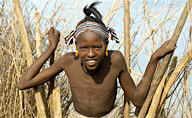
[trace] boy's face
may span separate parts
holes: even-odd
[[[79,55],[84,66],[87,70],[93,70],[97,69],[97,68],[101,63],[104,57],[107,46],[104,42],[104,38],[103,38],[99,35],[96,33],[92,31],[88,30],[88,31],[82,33],[78,35],[76,42],[76,49],[78,50],[79,54]]]

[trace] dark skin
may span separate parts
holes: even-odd
[[[136,86],[127,69],[125,59],[120,51],[109,51],[109,55],[105,57],[105,50],[107,49],[108,41],[106,41],[99,35],[91,31],[87,31],[78,35],[76,42],[76,48],[79,52],[79,56],[77,59],[72,51],[72,53],[67,53],[63,56],[55,63],[48,68],[39,73],[39,71],[42,66],[47,60],[56,48],[59,40],[60,33],[52,27],[49,32],[49,37],[50,45],[46,51],[28,68],[19,82],[18,88],[22,90],[37,86],[44,83],[48,81],[60,73],[60,72],[65,71],[69,79],[70,84],[72,93],[72,98],[75,110],[81,114],[90,117],[100,117],[105,115],[110,112],[113,108],[116,97],[117,91],[117,78],[119,78],[121,86],[129,99],[130,99],[135,106],[141,107],[144,101],[150,86],[158,61],[168,53],[172,52],[176,47],[167,47],[169,41],[165,42],[151,57],[143,77],[140,83]]]

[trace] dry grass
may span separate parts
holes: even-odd
[[[0,117],[3,118],[11,117],[16,118],[30,118],[37,117],[37,110],[35,103],[34,91],[31,89],[24,91],[20,91],[15,87],[27,67],[27,62],[22,43],[18,25],[17,18],[15,14],[12,0],[1,0],[0,5],[0,49],[0,103]],[[148,0],[133,0],[130,1],[131,23],[130,29],[131,35],[131,74],[136,84],[139,82],[144,72],[151,55],[164,41],[169,39],[172,35],[181,12],[184,5],[184,2],[180,0],[157,0],[152,2]],[[74,46],[66,46],[64,43],[64,37],[76,24],[83,16],[82,14],[81,7],[87,4],[84,0],[74,0],[70,1],[62,0],[58,0],[54,2],[48,1],[36,4],[29,0],[22,0],[21,5],[28,35],[31,48],[34,60],[37,56],[36,48],[35,27],[35,21],[34,16],[36,7],[40,14],[40,18],[42,42],[42,52],[46,49],[48,42],[46,33],[52,24],[61,32],[61,39],[55,54],[55,60],[66,52],[74,50]],[[191,67],[192,62],[189,61],[185,66],[177,77],[165,100],[165,101],[160,110],[159,116],[164,117],[192,117],[192,108],[191,104],[192,96],[192,75]],[[114,42],[110,42],[109,49],[118,49],[123,52],[123,0],[114,0],[112,1],[105,1],[98,7],[105,17],[104,18],[105,23],[110,25],[116,30],[121,42],[120,44],[114,44]],[[61,87],[61,100],[63,117],[67,116],[72,107],[71,102],[71,95],[67,77],[64,72],[56,77],[55,82],[55,87]],[[178,56],[178,64],[185,53],[192,43],[191,37],[192,17],[191,13],[181,34],[177,45],[178,47],[173,55]],[[118,91],[117,103],[123,105],[123,93],[120,87]],[[48,93],[48,85],[46,82],[45,86],[46,96]],[[47,68],[50,63],[46,63],[43,68]],[[131,106],[131,112],[134,112],[135,107]],[[101,9],[104,5],[106,9]]]

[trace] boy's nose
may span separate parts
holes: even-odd
[[[92,51],[94,50],[90,48],[88,51],[88,57],[94,57],[95,55],[94,51]]]

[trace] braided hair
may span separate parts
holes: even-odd
[[[85,19],[83,19],[78,23],[76,27],[77,27],[81,24],[87,21],[90,21],[98,23],[106,28],[106,27],[102,20],[102,16],[99,11],[94,7],[102,2],[95,1],[97,2],[93,2],[88,8],[87,5],[84,7],[83,11],[86,16],[83,18]]]

